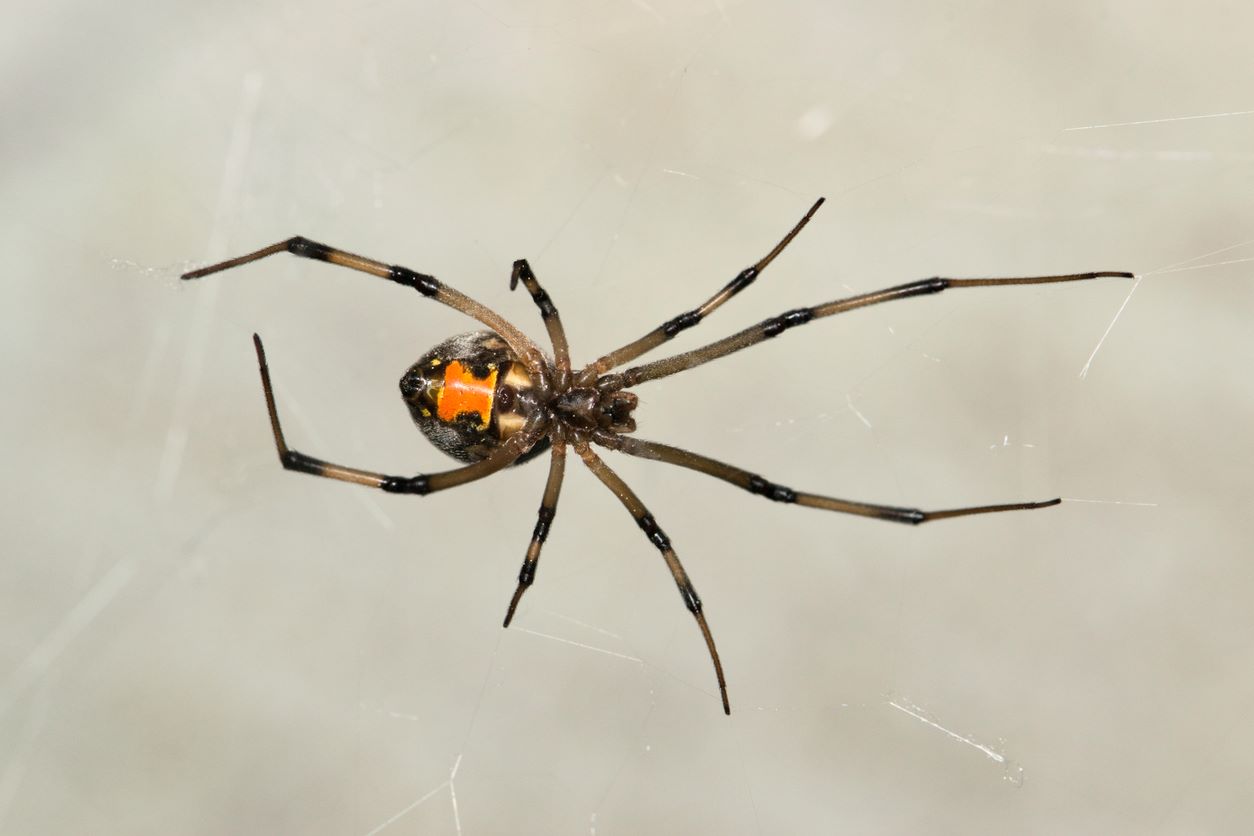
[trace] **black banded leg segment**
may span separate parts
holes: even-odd
[[[441,284],[434,277],[394,265],[388,265],[373,259],[348,252],[313,241],[302,236],[295,236],[251,253],[185,273],[180,277],[185,280],[192,280],[247,264],[277,253],[288,252],[296,256],[329,263],[366,273],[411,287],[428,297],[437,296]]]
[[[950,288],[1043,284],[1079,281],[1105,277],[1134,278],[1132,273],[1107,271],[1035,277],[969,279],[929,278],[806,308],[795,309],[763,321],[736,334],[694,350],[628,369],[620,374],[605,375],[597,384],[600,389],[629,388],[638,384],[668,376],[703,364],[765,341],[790,329],[818,319],[877,304],[918,296],[935,294]]]
[[[933,511],[852,501],[797,491],[770,481],[759,475],[681,448],[600,431],[593,435],[593,440],[601,445],[630,455],[680,466],[712,476],[754,494],[778,502],[914,525],[935,520],[998,512],[1036,509],[1058,505],[1062,500],[1058,498],[1042,501],[966,507]]]
[[[520,599],[534,581],[540,553],[554,519],[563,479],[566,456],[566,444],[565,437],[560,430],[551,434],[551,457],[549,475],[537,517],[537,522],[519,574],[517,587],[508,606],[503,625],[505,629],[509,627]]]
[[[645,506],[623,480],[592,451],[586,440],[577,437],[574,443],[575,449],[585,464],[610,491],[615,494],[635,519],[640,528],[659,551],[672,575],[686,607],[695,619],[704,639],[714,667],[725,714],[731,714],[724,674],[712,634],[704,615],[702,602],[666,535]]]
[[[669,320],[635,341],[603,356],[582,370],[579,375],[579,385],[588,386],[600,375],[640,356],[675,337],[679,333],[696,325],[712,312],[751,284],[800,232],[824,202],[824,198],[819,198],[803,217],[771,251],[753,265],[743,270],[698,308],[683,313]]]
[[[264,348],[260,337],[254,333],[253,339],[268,413],[279,459],[285,469],[377,488],[386,492],[424,495],[453,487],[483,478],[506,467],[533,446],[540,437],[543,419],[538,417],[516,434],[484,460],[457,469],[431,474],[420,474],[410,477],[390,475],[332,463],[291,449],[287,445],[278,414]]]
[[[388,265],[367,257],[351,253],[299,236],[295,236],[248,254],[184,273],[181,279],[192,280],[250,263],[277,253],[287,252],[300,257],[326,262],[369,274],[416,290],[425,297],[433,299],[481,322],[500,335],[527,365],[542,393],[547,393],[549,382],[546,375],[543,355],[531,340],[501,316],[487,307],[444,284],[432,276],[398,265]]]
[[[554,363],[558,379],[558,389],[569,379],[571,364],[567,338],[558,312],[549,295],[539,283],[526,259],[520,259],[514,262],[510,283],[510,289],[515,290],[520,279],[538,307],[554,350]]]

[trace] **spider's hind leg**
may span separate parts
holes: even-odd
[[[432,474],[419,474],[411,477],[390,475],[333,463],[301,453],[288,447],[278,413],[264,348],[260,337],[254,333],[253,338],[264,395],[277,453],[282,466],[286,469],[381,489],[386,492],[424,495],[480,479],[507,467],[533,447],[542,435],[544,418],[539,414],[485,459],[456,469]]]
[[[968,506],[932,511],[925,511],[915,508],[870,503],[796,491],[789,487],[768,480],[757,474],[688,450],[664,444],[598,431],[593,436],[595,441],[605,447],[634,456],[679,466],[705,474],[729,483],[750,493],[777,502],[913,525],[936,520],[983,514],[1046,508],[1060,504],[1062,500],[1058,498],[1043,500],[979,506]]]
[[[614,493],[632,515],[641,529],[661,554],[669,569],[687,608],[693,616],[701,632],[714,667],[724,712],[730,716],[730,707],[724,673],[714,640],[703,611],[703,604],[667,536],[658,525],[648,509],[622,479],[600,459],[585,440],[577,438],[574,444],[576,451],[585,464],[610,491]]]

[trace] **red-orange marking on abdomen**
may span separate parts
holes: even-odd
[[[481,428],[486,428],[490,420],[497,376],[497,369],[491,368],[486,378],[478,378],[458,361],[454,360],[449,363],[445,372],[444,384],[437,398],[437,415],[440,420],[451,421],[462,413],[473,413],[479,415]]]

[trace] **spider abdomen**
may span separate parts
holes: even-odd
[[[459,461],[471,463],[485,459],[507,439],[522,429],[528,418],[542,407],[536,398],[531,378],[525,366],[499,335],[485,330],[452,337],[434,347],[409,368],[400,380],[401,392],[416,425],[437,448]],[[519,464],[544,451],[549,446],[546,440],[535,445],[513,464]]]

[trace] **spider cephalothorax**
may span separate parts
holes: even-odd
[[[336,264],[397,283],[471,316],[491,329],[452,337],[425,354],[403,375],[399,387],[416,424],[433,444],[465,466],[439,473],[397,476],[335,464],[289,449],[281,427],[261,339],[253,335],[265,397],[279,459],[285,468],[373,487],[394,493],[426,494],[464,484],[550,451],[549,473],[533,533],[503,624],[508,627],[524,592],[534,581],[539,555],[555,517],[569,444],[592,472],[620,500],[661,555],[702,634],[713,663],[724,710],[730,713],[724,674],[702,604],[667,536],[635,493],[591,450],[594,444],[631,455],[661,461],[701,472],[773,501],[910,524],[966,515],[1048,507],[1061,499],[966,507],[937,511],[867,503],[796,491],[759,475],[683,449],[626,436],[637,429],[633,414],[638,398],[626,389],[715,360],[817,319],[884,302],[940,292],[949,288],[1054,283],[1105,277],[1133,277],[1125,272],[1095,272],[1035,277],[970,279],[930,278],[780,314],[704,347],[618,372],[621,367],[699,323],[721,305],[753,283],[805,225],[822,203],[822,198],[767,255],[738,274],[701,306],[671,318],[640,338],[573,372],[564,329],[558,311],[524,259],[514,263],[511,290],[521,281],[539,309],[553,347],[551,359],[505,318],[428,275],[330,247],[298,236],[230,260],[186,273],[181,278],[194,279],[281,252]]]

